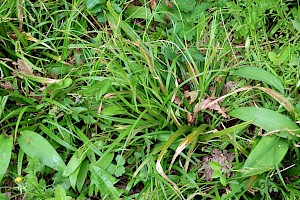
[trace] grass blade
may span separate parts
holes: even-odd
[[[202,125],[196,129],[189,134],[179,145],[177,148],[173,157],[168,171],[170,171],[174,162],[180,153],[191,143],[197,139],[198,139],[199,134],[204,133],[202,132],[206,129],[207,125]]]
[[[118,181],[112,175],[108,174],[108,172],[99,167],[96,166],[92,166],[91,169],[91,173],[92,177],[91,178],[91,182],[97,186],[100,190],[102,198],[108,195],[109,195],[110,198],[108,199],[119,199],[121,192],[117,190],[117,188],[113,185]]]
[[[165,179],[171,184],[172,184],[175,189],[176,189],[179,194],[181,194],[181,193],[178,187],[173,181],[168,178],[166,174],[165,174],[161,165],[161,161],[165,153],[171,144],[181,135],[191,130],[192,127],[188,126],[183,126],[185,127],[181,127],[173,134],[172,134],[166,143],[162,148],[161,153],[159,155],[158,160],[157,158],[156,168],[160,175]]]

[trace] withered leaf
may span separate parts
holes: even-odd
[[[187,117],[188,125],[190,125],[194,123],[194,119],[191,113],[189,112],[187,112]]]
[[[228,81],[227,83],[223,85],[221,94],[223,95],[228,93],[232,91],[236,86],[236,83],[232,81]]]
[[[194,118],[198,113],[199,111],[208,109],[218,111],[218,113],[222,115],[223,118],[228,118],[230,117],[226,114],[226,110],[225,108],[220,106],[219,103],[222,101],[215,101],[215,102],[213,101],[217,99],[215,98],[210,97],[208,98],[203,98],[199,106],[198,102],[194,107],[194,111],[193,109],[194,114]]]
[[[24,74],[33,75],[33,71],[32,68],[28,63],[21,59],[18,59],[17,61],[18,71]]]
[[[14,90],[14,89],[13,85],[8,81],[3,82],[5,83],[1,82],[0,83],[0,87],[5,89],[6,90]]]
[[[150,6],[151,10],[154,10],[157,4],[157,1],[155,0],[153,0],[150,2]]]

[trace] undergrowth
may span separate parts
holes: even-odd
[[[0,6],[0,158],[1,199],[236,199],[296,199],[300,197],[299,186],[299,116],[300,112],[299,93],[299,49],[300,13],[298,2],[294,1],[269,0],[265,1],[187,0],[161,1],[124,1],[66,0],[54,1],[2,0]]]

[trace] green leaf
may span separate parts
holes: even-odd
[[[132,6],[126,10],[125,15],[128,16],[129,19],[142,18],[140,19],[151,20],[153,17],[155,21],[165,23],[165,21],[155,12],[151,13],[151,9],[143,6]]]
[[[117,179],[112,176],[106,172],[106,171],[101,168],[96,166],[92,166],[91,169],[91,184],[95,184],[98,189],[100,189],[101,197],[104,199],[108,197],[110,198],[108,199],[119,199],[120,195],[121,197],[121,193],[114,185],[117,181]]]
[[[84,159],[85,159],[86,155],[85,153],[82,154],[78,151],[74,153],[67,165],[63,173],[63,176],[66,177],[67,177],[75,171],[79,166]]]
[[[57,83],[60,87],[60,89],[66,88],[70,86],[72,83],[73,82],[71,78],[66,78],[61,81],[62,82]]]
[[[80,165],[79,168],[78,166],[74,172],[71,172],[73,173],[69,175],[69,179],[71,187],[75,190],[76,190],[76,184],[78,175],[80,170]]]
[[[298,31],[300,31],[300,21],[296,20],[291,20],[292,23],[294,28]]]
[[[222,175],[220,171],[214,171],[211,176],[212,179],[213,177],[213,179],[221,177],[221,175]]]
[[[115,166],[115,170],[114,175],[117,177],[119,177],[123,175],[126,171],[124,166],[125,162],[125,160],[121,155],[117,155],[116,158],[117,165]]]
[[[252,176],[258,174],[260,174],[273,169],[277,166],[278,166],[281,161],[284,157],[288,150],[289,146],[288,141],[285,139],[272,135],[274,136],[267,136],[263,137],[250,153],[241,170],[242,171],[244,176]]]
[[[116,166],[116,168],[114,174],[116,177],[119,177],[123,175],[123,173],[124,175],[126,171],[124,166]]]
[[[121,107],[116,105],[111,105],[113,106],[109,106],[103,109],[101,113],[103,115],[112,116],[117,115],[126,114],[126,109],[125,109]]]
[[[233,71],[230,72],[230,75],[240,76],[246,78],[250,79],[257,80],[264,82],[276,88],[279,92],[283,94],[284,92],[284,88],[280,80],[275,76],[269,72],[265,70],[255,67],[241,67],[240,69]]]
[[[273,52],[269,52],[268,55],[268,56],[270,60],[270,61],[275,62],[277,62],[278,61],[277,54]]]
[[[32,131],[26,130],[21,132],[21,135],[18,140],[19,145],[24,152],[29,156],[38,158],[43,164],[55,170],[59,171],[63,171],[66,167],[65,164],[60,156],[48,141],[40,135]]]
[[[6,138],[5,134],[1,134],[0,137],[0,182],[5,174],[10,162],[12,149],[13,143],[13,137],[9,136],[11,137]]]
[[[177,4],[179,10],[185,12],[189,12],[193,10],[196,4],[196,0],[176,0],[176,4]]]
[[[178,35],[180,38],[184,38],[184,36],[187,41],[191,41],[194,37],[196,34],[196,29],[194,28],[194,24],[192,23],[188,23],[176,22],[175,27],[176,27],[175,31]]]
[[[221,171],[221,167],[220,163],[214,161],[210,161],[209,164],[212,169],[212,170],[217,171]]]
[[[66,195],[65,189],[60,185],[57,185],[54,192],[54,198],[48,198],[45,200],[70,200],[73,198],[71,197]]]
[[[228,185],[227,184],[226,175],[225,174],[221,174],[220,179],[221,184],[224,186]]]
[[[88,160],[84,160],[81,164],[79,173],[77,177],[77,179],[76,186],[78,191],[80,192],[82,189],[86,179],[89,168],[89,164]]]
[[[241,107],[243,108],[239,108],[235,109],[228,114],[231,116],[246,121],[252,121],[251,123],[267,131],[278,131],[283,130],[278,134],[277,135],[285,138],[287,137],[292,138],[292,135],[285,131],[284,130],[288,129],[297,133],[295,134],[299,134],[299,126],[288,117],[277,112],[267,109],[263,108],[247,107]]]
[[[116,157],[117,165],[124,165],[125,164],[125,160],[121,155],[117,155]]]
[[[106,0],[87,0],[86,2],[86,6],[87,10],[91,11],[95,10],[97,6],[99,6],[100,3],[101,7],[103,3],[104,5],[106,2]]]

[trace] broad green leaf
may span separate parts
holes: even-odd
[[[189,22],[185,21],[185,23],[180,22],[176,22],[175,25],[175,31],[178,35],[180,38],[184,38],[184,36],[187,41],[191,41],[194,37],[196,34],[196,29],[195,29],[193,24]]]
[[[73,80],[70,78],[66,78],[61,81],[62,82],[57,83],[60,87],[60,89],[66,88],[70,86],[72,84]]]
[[[106,0],[87,0],[86,2],[86,6],[87,10],[92,11],[90,10],[94,10],[97,5],[100,4],[105,4]]]
[[[75,190],[76,190],[76,184],[79,172],[80,172],[80,166],[76,168],[76,170],[69,175],[69,179],[71,187]]]
[[[109,199],[119,199],[120,195],[121,197],[121,193],[114,185],[117,181],[117,179],[111,175],[101,168],[96,166],[92,166],[91,169],[91,184],[95,184],[96,185],[99,190],[100,188],[101,197],[104,199],[109,197]]]
[[[273,52],[269,52],[268,55],[269,59],[273,62],[277,62],[278,61],[277,54]]]
[[[123,155],[117,155],[116,158],[117,165],[115,166],[115,170],[114,174],[116,177],[120,177],[121,176],[126,172],[125,169],[124,165],[125,163],[125,159],[121,156]]]
[[[127,111],[125,111],[127,110],[119,106],[115,105],[110,105],[112,106],[109,106],[103,109],[101,112],[102,115],[111,116],[117,115],[126,114]]]
[[[250,153],[244,164],[244,165],[240,171],[243,172],[244,177],[245,176],[252,176],[258,174],[260,174],[273,169],[277,166],[278,166],[281,161],[284,157],[288,150],[289,146],[288,141],[285,139],[272,135],[274,136],[267,136],[263,137]]]
[[[212,170],[217,171],[221,171],[221,164],[217,162],[213,161],[210,161],[209,164],[212,169]]]
[[[296,133],[297,134],[299,134],[299,126],[288,117],[277,112],[267,109],[263,108],[247,107],[243,107],[235,109],[228,114],[231,116],[246,121],[252,121],[251,123],[257,126],[262,128],[267,131],[282,131],[277,135],[285,138],[287,137],[291,138],[293,136],[287,131],[292,131]]]
[[[275,76],[266,70],[255,67],[241,67],[240,69],[233,71],[229,74],[232,75],[239,76],[250,79],[257,80],[264,82],[276,88],[279,92],[283,94],[284,92],[284,88],[280,80]]]
[[[11,155],[13,143],[13,137],[9,136],[10,137],[6,138],[5,134],[1,134],[0,137],[0,182],[5,174],[10,162]]]
[[[48,141],[40,135],[32,131],[26,130],[21,132],[21,135],[18,140],[19,145],[21,148],[25,153],[27,155],[31,157],[35,157],[39,159],[43,164],[55,170],[59,171],[63,171],[66,167],[65,164],[60,156]]]

